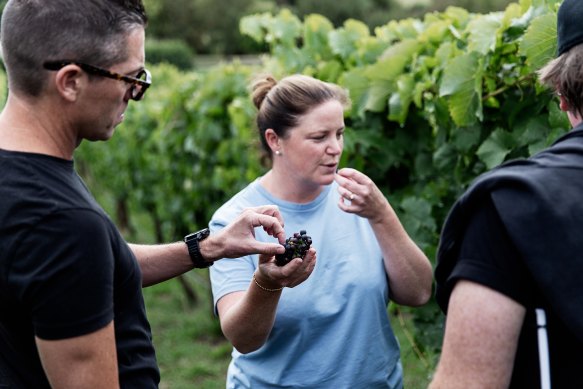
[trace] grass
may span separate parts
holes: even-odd
[[[195,292],[198,300],[194,306],[187,298],[181,283],[176,279],[144,289],[144,293],[148,315],[152,327],[153,339],[161,372],[160,389],[224,389],[227,368],[230,361],[231,346],[222,335],[218,321],[213,314],[207,270],[196,270],[184,276]],[[412,323],[406,314],[390,314],[394,330],[400,342],[402,359],[405,376],[405,388],[410,389],[427,388],[433,369],[432,364],[433,356],[422,355],[411,343]]]

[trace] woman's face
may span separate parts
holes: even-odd
[[[330,100],[317,106],[302,117],[297,126],[288,130],[287,138],[279,138],[279,150],[281,154],[272,156],[283,169],[277,169],[281,174],[285,174],[297,184],[304,186],[316,186],[327,185],[333,182],[343,149],[344,119],[344,112],[342,104],[336,100]]]

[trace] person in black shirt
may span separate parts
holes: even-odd
[[[95,200],[75,170],[73,154],[82,140],[108,140],[119,123],[130,100],[140,100],[151,83],[151,75],[144,67],[144,40],[147,18],[141,0],[9,0],[4,9],[1,24],[1,42],[9,86],[7,101],[0,118],[0,388],[157,388],[160,378],[140,288],[169,279],[197,267],[207,267],[220,258],[234,258],[255,253],[273,255],[284,251],[285,234],[281,216],[275,205],[246,209],[225,230],[209,235],[207,229],[187,236],[183,241],[161,245],[139,245],[126,243],[112,222]],[[260,243],[254,237],[254,229],[261,226],[274,238],[274,243]],[[298,270],[306,279],[310,272],[299,266]]]
[[[583,380],[580,370],[583,363],[583,242],[580,231],[583,221],[583,54],[583,30],[580,25],[583,14],[583,2],[579,0],[565,0],[558,10],[558,56],[539,71],[539,80],[559,95],[561,109],[566,112],[573,129],[548,148],[528,159],[508,162],[479,177],[453,206],[442,230],[435,273],[437,302],[447,315],[443,349],[430,388],[582,388]]]

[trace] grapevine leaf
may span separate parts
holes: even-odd
[[[305,64],[304,59],[301,52],[299,48],[295,47],[291,47],[289,48],[281,46],[276,46],[273,50],[273,55],[276,57],[284,64],[285,68],[292,72],[298,72],[302,70]]]
[[[480,139],[481,134],[481,130],[480,126],[475,125],[477,126],[465,127],[457,129],[453,135],[453,142],[456,148],[462,152],[466,152],[470,151],[473,147],[477,145]]]
[[[426,41],[435,44],[439,43],[443,41],[445,36],[449,31],[450,22],[443,20],[438,20],[433,22],[428,25],[426,30],[420,35],[419,40],[423,42]]]
[[[485,163],[485,164],[489,170],[503,162],[505,157],[509,154],[514,144],[513,138],[511,134],[501,129],[496,129],[482,144],[477,151],[477,155],[480,160]]]
[[[342,64],[339,62],[334,60],[327,62],[322,62],[318,64],[317,73],[317,78],[326,81],[336,83],[339,77],[343,71]]]
[[[411,39],[406,39],[393,45],[384,51],[380,57],[381,60],[393,60],[398,57],[399,61],[399,66],[404,66],[406,62],[410,61],[412,57],[420,51],[422,46],[417,40]]]
[[[389,99],[389,119],[398,122],[401,126],[405,123],[408,113],[409,107],[413,98],[413,94],[415,89],[415,81],[413,75],[407,73],[400,76],[396,83],[398,92],[397,93],[393,93]]]
[[[371,86],[368,91],[368,95],[365,107],[365,111],[366,110],[373,112],[381,112],[385,109],[387,105],[388,97],[394,89],[394,82],[389,81],[385,80],[376,80]]]
[[[289,9],[283,9],[272,21],[270,33],[267,38],[271,38],[274,42],[279,42],[288,47],[296,47],[296,39],[300,37],[302,29],[302,24],[298,17],[292,13]]]
[[[458,156],[458,153],[453,146],[449,143],[445,143],[439,147],[434,154],[433,157],[434,166],[441,170],[449,170],[455,166],[455,163]]]
[[[517,124],[513,132],[516,139],[514,143],[519,146],[523,146],[535,144],[546,137],[548,130],[548,122],[546,118],[538,116],[530,117],[523,121]]]
[[[478,119],[482,120],[482,99],[481,101],[483,65],[476,52],[471,52],[452,59],[444,70],[439,92],[441,97],[449,96],[449,109],[453,120],[459,126],[464,126],[473,124]]]
[[[420,237],[424,236],[423,231],[428,230],[432,232],[436,229],[437,224],[432,214],[432,204],[426,200],[418,197],[407,197],[401,202],[400,206],[403,212],[400,218],[405,228],[411,236],[416,238],[416,241],[425,241],[425,239],[420,239]]]
[[[444,14],[448,19],[452,21],[452,25],[458,28],[464,28],[470,18],[470,14],[468,11],[460,7],[450,6],[445,10]]]
[[[497,44],[501,23],[502,13],[491,13],[487,15],[481,15],[475,18],[468,24],[467,29],[469,31],[468,40],[468,48],[469,50],[478,52],[482,54],[486,54],[495,50]]]
[[[356,68],[348,72],[345,72],[340,78],[338,82],[340,85],[348,89],[351,100],[353,104],[353,109],[357,115],[362,117],[365,111],[368,97],[369,81],[367,77],[363,73],[365,72],[360,68]]]
[[[413,39],[417,39],[418,35],[422,32],[424,28],[423,24],[420,20],[411,18],[397,21],[390,21],[387,25],[375,28],[375,32],[376,36],[385,41],[392,42],[396,40]]]
[[[304,21],[304,49],[318,60],[329,57],[331,50],[328,44],[328,33],[333,30],[333,25],[327,18],[321,15],[313,14],[307,16]]]
[[[271,23],[272,15],[268,13],[264,13],[262,14],[257,14],[245,16],[240,20],[239,26],[241,34],[249,36],[258,42],[262,42],[265,38],[267,30],[267,28]]]
[[[387,106],[388,99],[390,94],[395,91],[395,78],[402,74],[405,66],[409,59],[406,55],[396,55],[380,60],[374,64],[367,67],[364,72],[365,76],[370,80],[370,87],[367,101],[364,108],[373,112],[382,112]]]
[[[357,42],[363,38],[370,36],[370,32],[368,26],[361,22],[349,18],[344,24],[343,28],[332,31],[328,34],[329,43],[334,53],[341,56],[342,58],[347,59],[357,50]]]
[[[545,65],[547,62],[555,57],[557,47],[556,42],[557,31],[556,28],[556,14],[550,13],[535,18],[528,27],[520,44],[519,49],[520,54],[526,56],[526,63],[534,69],[538,69]]]

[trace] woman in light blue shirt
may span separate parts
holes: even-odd
[[[293,75],[278,81],[269,76],[255,82],[253,89],[253,100],[258,109],[257,123],[263,146],[272,163],[271,169],[232,198],[216,212],[210,224],[211,230],[223,228],[245,208],[266,204],[277,204],[284,220],[287,236],[305,229],[318,256],[317,263],[311,252],[304,260],[295,259],[282,268],[277,268],[273,258],[253,256],[218,261],[210,270],[214,300],[224,334],[234,346],[227,379],[227,388],[367,388],[402,388],[402,379],[399,346],[391,328],[387,312],[389,298],[399,304],[417,306],[426,303],[431,295],[432,269],[428,259],[409,237],[386,198],[369,177],[354,169],[338,169],[343,146],[344,111],[350,103],[346,92],[336,85],[323,82],[307,76]],[[273,241],[272,237],[257,229],[256,238],[261,241]],[[305,266],[303,272],[312,274],[297,281],[298,266]]]

